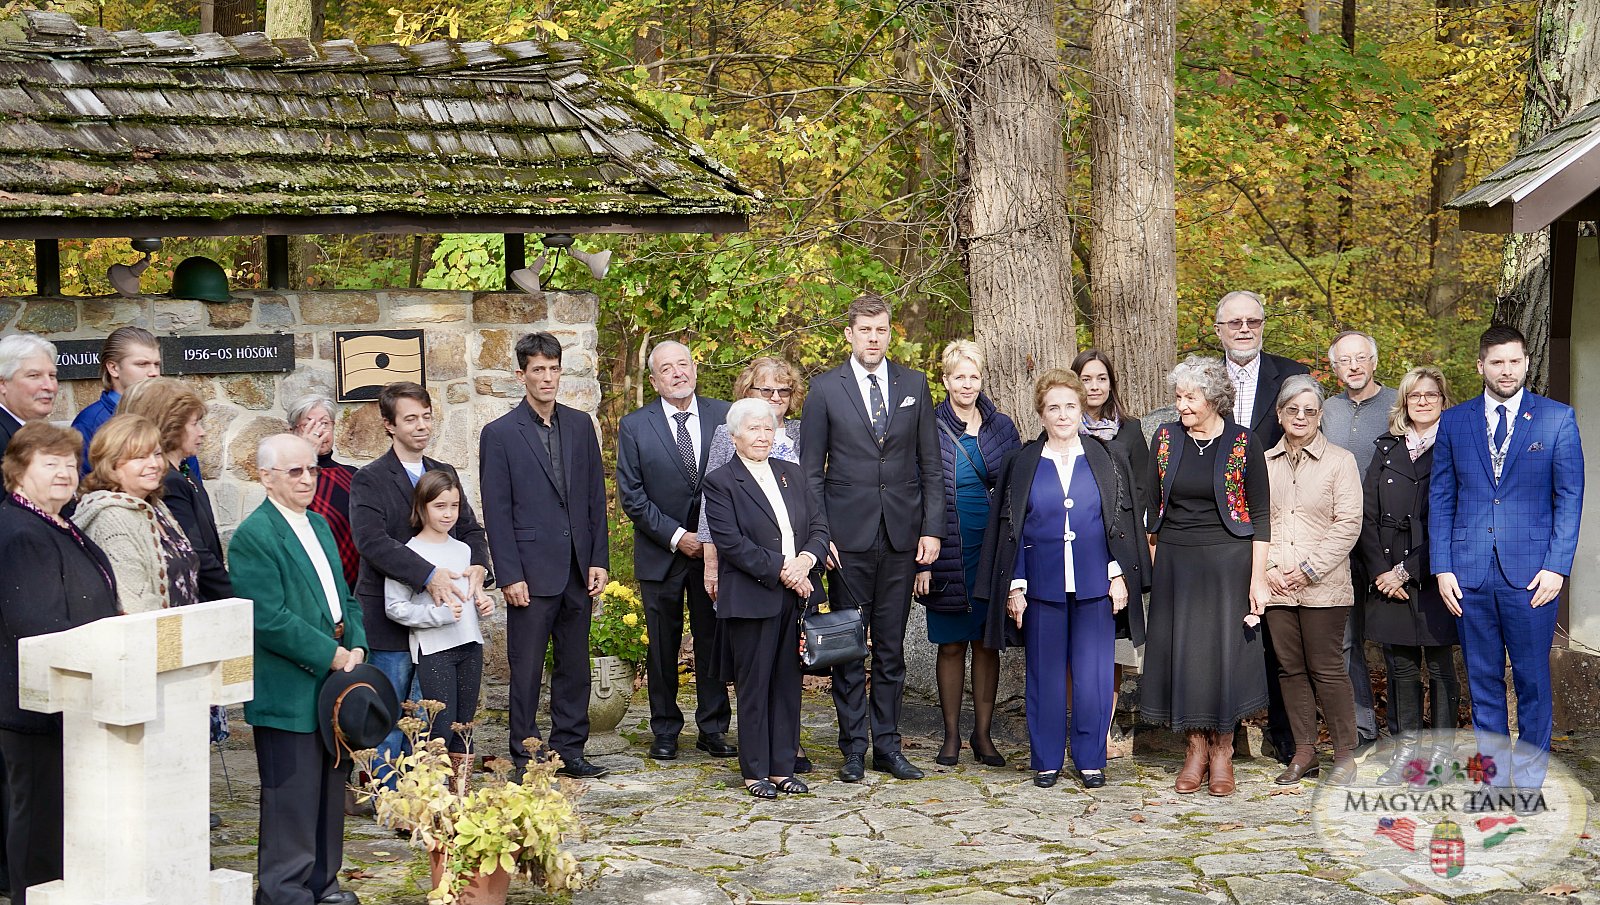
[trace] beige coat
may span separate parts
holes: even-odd
[[[1354,602],[1349,557],[1360,535],[1363,516],[1363,488],[1355,459],[1350,452],[1332,444],[1319,432],[1298,455],[1291,456],[1284,438],[1266,456],[1271,492],[1271,542],[1269,559],[1282,573],[1305,564],[1313,574],[1313,583],[1290,597],[1274,596],[1268,605],[1296,605],[1312,607],[1352,606]]]
[[[112,566],[116,578],[119,607],[124,613],[139,613],[169,607],[169,589],[157,518],[157,507],[170,524],[176,521],[160,500],[150,502],[119,492],[102,490],[89,493],[83,497],[73,515],[73,521],[106,555]]]

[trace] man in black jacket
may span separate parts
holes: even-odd
[[[355,594],[360,603],[370,653],[369,660],[389,677],[401,702],[409,698],[415,672],[410,650],[409,629],[387,618],[384,603],[384,580],[389,577],[416,589],[426,588],[438,604],[446,606],[453,597],[470,606],[486,580],[490,560],[485,532],[465,498],[451,536],[470,546],[472,564],[467,571],[471,592],[463,594],[454,582],[462,576],[449,569],[436,567],[405,545],[417,532],[410,520],[415,485],[425,471],[442,469],[454,474],[454,467],[423,455],[432,437],[433,416],[429,391],[415,382],[396,382],[383,387],[378,396],[380,415],[393,443],[387,453],[357,471],[351,482],[349,513],[352,537],[362,559]],[[396,727],[379,747],[380,760],[402,749],[405,737]]]
[[[935,414],[925,376],[885,360],[891,336],[889,304],[879,296],[865,294],[850,305],[845,333],[853,349],[849,361],[811,381],[802,420],[800,448],[814,510],[825,513],[845,584],[859,599],[872,641],[870,719],[864,669],[860,662],[834,668],[832,679],[844,763],[838,774],[846,782],[861,781],[870,738],[874,768],[908,780],[924,775],[903,756],[899,728],[905,673],[903,646],[915,567],[929,565],[937,558],[944,529],[944,485]],[[830,588],[835,607],[849,604],[839,587]]]
[[[726,417],[729,403],[697,395],[697,367],[687,346],[670,340],[657,344],[648,357],[651,384],[661,398],[621,418],[618,434],[617,489],[620,506],[634,524],[634,569],[641,586],[649,642],[647,673],[653,742],[648,754],[655,759],[675,759],[684,719],[678,703],[678,654],[682,636],[686,600],[696,654],[697,748],[717,757],[733,757],[738,751],[726,738],[732,715],[725,683],[712,667],[715,612],[704,583],[704,561],[696,535],[700,505],[700,490],[712,437]]]

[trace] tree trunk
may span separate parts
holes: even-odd
[[[1465,290],[1460,261],[1464,240],[1458,217],[1445,213],[1443,205],[1460,193],[1466,176],[1467,154],[1466,135],[1454,131],[1441,136],[1441,146],[1433,152],[1429,208],[1429,250],[1430,276],[1425,298],[1425,309],[1429,317],[1437,321],[1454,315]],[[1462,32],[1451,24],[1456,11],[1472,7],[1474,0],[1434,0],[1438,20],[1436,41],[1441,44],[1459,44]]]
[[[311,37],[314,15],[313,0],[266,0],[266,32],[269,38],[307,38]]]
[[[1593,24],[1600,21],[1600,0],[1543,0],[1538,12],[1518,144],[1521,149],[1546,134],[1568,116],[1600,96],[1600,33]],[[1550,229],[1508,236],[1503,255],[1502,273],[1493,321],[1517,326],[1527,337],[1529,349],[1529,386],[1540,393],[1548,386],[1548,353],[1551,297]]]
[[[236,36],[262,29],[256,17],[257,11],[255,0],[214,0],[213,14],[215,33],[225,36]]]
[[[1094,225],[1090,238],[1091,305],[1095,344],[1110,356],[1118,372],[1121,399],[1132,413],[1142,415],[1166,402],[1165,377],[1172,364],[1177,334],[1174,161],[1174,75],[1175,0],[1098,0],[1091,35],[1091,188]]]
[[[958,240],[969,287],[975,336],[987,359],[986,388],[1001,409],[1017,417],[1026,434],[1032,421],[1032,382],[1043,368],[1068,366],[1076,348],[1069,255],[1071,234],[1065,192],[1064,108],[1059,74],[1053,4],[1047,0],[959,0],[956,7],[958,65],[955,120],[959,153],[957,213]]]
[[[1338,181],[1338,215],[1337,248],[1341,251],[1347,247],[1348,237],[1353,221],[1353,213],[1355,170],[1353,163],[1346,162]],[[1341,7],[1341,39],[1353,57],[1356,49],[1356,0],[1343,0]]]

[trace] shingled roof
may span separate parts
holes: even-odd
[[[626,89],[596,74],[577,43],[441,41],[413,46],[204,34],[117,32],[82,25],[61,13],[27,12],[23,40],[0,45],[0,238],[390,232],[738,231],[760,196]]]
[[[1600,191],[1600,100],[1581,108],[1577,113],[1515,155],[1511,160],[1482,179],[1476,186],[1447,203],[1446,207],[1460,211],[1463,227],[1486,232],[1534,232],[1562,218],[1593,219],[1600,214],[1596,193]]]

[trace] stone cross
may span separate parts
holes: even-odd
[[[63,713],[65,877],[27,890],[32,905],[171,905],[249,905],[252,878],[244,872],[209,869],[209,706],[249,701],[253,693],[253,606],[249,600],[233,598],[179,608],[108,618],[67,631],[22,639],[19,644],[20,703],[26,710]]]

